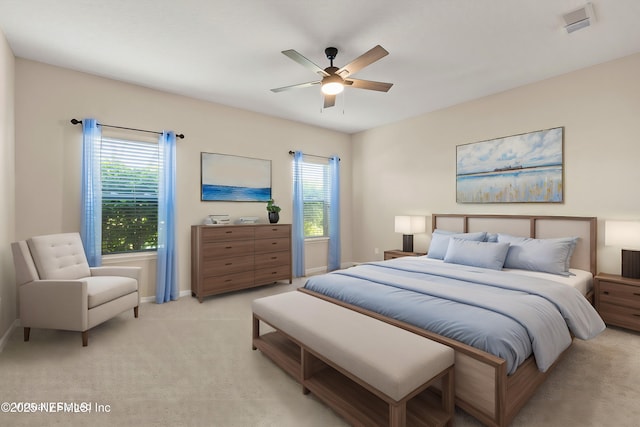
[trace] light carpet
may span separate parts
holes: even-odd
[[[292,285],[284,283],[207,298],[201,303],[191,297],[160,305],[149,303],[140,305],[140,318],[134,319],[132,310],[90,330],[88,347],[82,347],[80,333],[33,329],[28,344],[22,341],[22,327],[14,330],[0,358],[0,403],[9,402],[14,410],[36,405],[36,413],[0,412],[0,426],[184,426],[247,427],[251,426],[310,427],[346,426],[345,422],[311,395],[303,395],[299,385],[258,351],[251,351],[251,300],[264,296],[293,290],[303,282],[297,279]],[[609,327],[603,334],[590,341],[577,340],[547,380],[513,421],[512,426],[640,426],[640,333]],[[90,408],[92,412],[43,412],[37,406],[45,402],[56,402],[53,409],[85,409]],[[456,410],[456,426],[476,426],[482,425],[464,412]]]

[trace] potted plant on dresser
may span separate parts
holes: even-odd
[[[269,222],[274,224],[278,222],[279,220],[279,213],[282,209],[280,207],[274,204],[274,200],[270,199],[267,203],[266,209],[268,213]]]

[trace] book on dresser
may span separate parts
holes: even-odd
[[[218,226],[202,225],[193,225],[191,229],[191,294],[202,302],[203,297],[273,283],[280,280],[287,280],[292,284],[291,237],[291,224],[243,224]]]

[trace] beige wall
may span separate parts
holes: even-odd
[[[599,216],[599,242],[603,242],[603,220],[607,218],[640,219],[640,203],[634,187],[639,180],[640,134],[640,55],[635,55],[351,136],[318,128],[29,61],[13,58],[4,38],[0,42],[0,93],[2,97],[0,120],[0,160],[3,172],[0,176],[0,190],[13,202],[15,181],[15,211],[3,203],[0,209],[0,259],[2,263],[2,332],[15,317],[15,296],[7,242],[37,234],[79,229],[80,127],[68,124],[71,118],[95,117],[104,123],[148,129],[171,128],[188,136],[178,143],[178,205],[179,274],[181,290],[189,290],[189,227],[210,213],[228,213],[234,217],[245,215],[265,217],[264,204],[205,202],[199,201],[199,155],[203,151],[272,159],[274,198],[283,207],[282,222],[291,222],[291,173],[289,149],[298,149],[320,155],[338,154],[342,159],[342,262],[381,259],[383,250],[401,247],[401,237],[393,232],[393,215],[443,212],[510,213]],[[565,126],[565,203],[554,204],[457,205],[455,201],[455,145],[548,128]],[[619,250],[599,245],[599,270],[619,273]],[[146,296],[153,295],[155,259],[137,258],[127,263],[145,267],[143,289]],[[326,249],[317,243],[309,247],[306,270],[317,273],[326,263]],[[427,250],[429,234],[416,236],[416,250]],[[13,100],[15,91],[15,180],[13,176]]]
[[[458,213],[464,212],[598,216],[599,246],[598,266],[601,271],[619,274],[620,250],[604,246],[603,220],[612,218],[640,220],[640,192],[637,188],[640,178],[640,54],[632,56],[571,73],[358,134],[353,136],[353,194],[354,236],[359,245],[354,245],[354,259],[362,261],[382,258],[373,251],[401,247],[401,237],[393,232],[393,216],[400,214]],[[455,198],[455,149],[457,145],[559,126],[565,127],[564,153],[565,165],[564,183],[565,202],[561,204],[457,204]],[[427,250],[429,233],[415,236],[416,250]]]
[[[341,157],[342,227],[342,260],[351,260],[351,148],[349,135],[128,84],[18,58],[16,64],[16,238],[21,239],[32,235],[80,230],[80,177],[81,127],[69,124],[71,118],[95,117],[101,123],[153,130],[172,129],[187,136],[177,144],[177,210],[180,290],[190,290],[190,226],[201,222],[207,214],[227,213],[236,218],[240,216],[257,216],[267,223],[265,203],[200,202],[200,152],[213,152],[253,157],[272,160],[272,179],[273,197],[282,208],[281,222],[290,224],[292,211],[291,182],[291,157],[287,151],[298,149],[312,154],[328,156],[335,153]],[[145,266],[143,289],[145,297],[154,295],[155,259],[134,259],[128,264]],[[326,251],[316,257],[307,257],[307,269],[326,267]]]
[[[15,218],[14,213],[15,198],[14,187],[14,74],[14,56],[2,32],[0,32],[0,340],[16,320],[16,293],[10,244],[14,239]]]

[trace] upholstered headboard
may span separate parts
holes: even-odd
[[[436,228],[460,232],[468,232],[485,231],[493,233],[504,233],[516,236],[539,238],[579,237],[576,247],[571,260],[571,267],[583,270],[590,271],[594,276],[597,272],[597,258],[596,254],[597,242],[597,217],[547,216],[507,215],[468,214],[432,214],[432,230]]]

